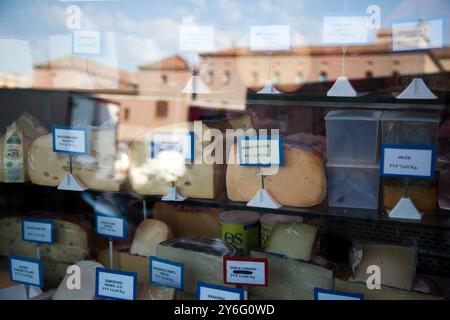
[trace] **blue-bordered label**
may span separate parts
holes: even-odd
[[[126,239],[126,217],[116,217],[99,214],[95,214],[95,221],[96,233],[101,236],[120,239]]]
[[[96,275],[95,296],[101,298],[111,299],[116,300],[136,300],[137,278],[137,272],[126,272],[108,269],[100,268],[96,268]]]
[[[88,56],[101,54],[102,48],[102,35],[100,31],[96,30],[74,30],[72,36],[72,53],[75,55],[84,55]]]
[[[11,281],[13,281],[25,284],[42,288],[43,286],[43,278],[42,265],[41,260],[14,256],[8,256],[8,262],[10,277]]]
[[[38,243],[53,244],[54,242],[55,225],[54,221],[48,220],[41,220],[25,218],[22,221],[22,240],[32,242]]]
[[[197,282],[197,292],[196,294],[197,300],[245,300],[245,294],[243,288],[231,288],[223,286],[209,284],[202,282]]]
[[[79,155],[88,154],[89,150],[88,136],[88,132],[86,128],[76,128],[65,126],[53,126],[52,129],[53,151],[54,152],[70,154],[77,154]]]
[[[150,271],[149,278],[151,283],[173,288],[182,291],[184,290],[184,264],[178,263],[163,259],[153,256],[149,257],[150,261]]]
[[[185,160],[190,162],[194,162],[195,150],[195,137],[194,132],[179,132],[175,131],[173,132],[156,132],[152,133],[151,139],[150,150],[150,155],[151,159],[158,158],[159,154],[163,152],[167,152],[172,151],[176,152],[182,155]]]
[[[314,299],[317,300],[364,300],[364,298],[363,294],[342,292],[331,290],[327,290],[319,288],[315,288],[314,291]]]
[[[283,145],[281,136],[237,136],[238,156],[240,166],[258,166],[262,167],[279,166],[284,166]]]
[[[381,150],[380,172],[382,176],[387,177],[433,179],[435,177],[436,163],[436,151],[435,147],[422,147],[399,145],[383,144]]]

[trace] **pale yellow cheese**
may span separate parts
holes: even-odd
[[[146,257],[155,256],[156,254],[157,246],[159,243],[167,240],[173,238],[172,232],[168,226],[163,222],[156,219],[146,219],[140,223],[135,233],[130,251],[131,254],[138,255]]]
[[[118,191],[125,178],[124,175],[115,170],[116,151],[115,142],[115,131],[111,130],[91,130],[89,133],[90,150],[88,155],[73,155],[72,160],[73,173],[90,189],[106,191]],[[68,155],[53,152],[52,141],[52,135],[48,134],[35,140],[31,146],[28,155],[28,173],[32,182],[36,184],[50,186],[58,186],[69,171],[69,159]]]
[[[278,300],[314,300],[314,288],[320,288],[329,290],[333,289],[333,272],[325,268],[298,260],[277,255],[258,251],[251,251],[251,257],[258,258],[267,258],[269,271],[268,274],[268,287],[262,287],[252,286],[248,288],[250,295],[256,296],[261,299]]]
[[[137,288],[137,300],[174,300],[176,291],[172,288],[165,287],[147,284],[140,284]]]
[[[326,193],[326,179],[323,160],[321,156],[313,151],[306,151],[301,148],[286,146],[284,148],[284,157],[285,165],[279,168],[277,173],[272,175],[266,175],[264,178],[264,187],[276,201],[283,205],[291,206],[308,207],[319,204],[324,200]],[[260,167],[240,166],[237,162],[237,153],[236,146],[232,146],[230,153],[230,159],[233,161],[228,164],[226,175],[226,187],[229,200],[237,201],[243,201],[248,202],[253,198],[261,187]]]
[[[302,223],[291,222],[293,223],[280,223],[275,226],[272,231],[266,249],[267,252],[281,254],[296,259],[300,259],[306,261],[310,261],[313,247],[317,236],[317,228],[314,226]]]

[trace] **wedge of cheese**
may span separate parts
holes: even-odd
[[[324,200],[326,193],[326,179],[323,159],[317,151],[307,150],[304,148],[291,145],[285,145],[284,150],[284,154],[285,166],[279,168],[277,173],[272,175],[268,175],[264,177],[264,187],[276,201],[283,205],[303,207],[308,207],[320,204]],[[253,198],[261,187],[260,167],[240,166],[236,160],[237,154],[236,146],[232,146],[230,153],[230,158],[231,162],[228,165],[226,175],[226,186],[228,198],[233,201],[243,201],[248,202]]]
[[[302,223],[290,222],[292,223],[279,223],[272,230],[266,250],[267,252],[279,254],[296,259],[299,259],[305,261],[310,261],[313,247],[316,240],[317,232],[317,228],[314,226]]]
[[[90,189],[105,191],[119,191],[121,185],[126,177],[115,169],[116,151],[116,136],[114,130],[90,130],[89,135],[90,150],[88,155],[73,155],[72,162],[73,173]],[[27,164],[29,177],[34,184],[49,186],[58,186],[69,171],[69,158],[67,155],[53,152],[52,143],[52,135],[48,134],[37,139],[32,144],[28,153],[28,159]]]
[[[184,264],[185,270],[184,285],[184,289],[187,293],[196,294],[196,286],[198,281],[205,282],[210,284],[223,285],[223,257],[232,257],[235,253],[235,249],[231,246],[220,240],[216,239],[211,239],[200,237],[193,237],[189,238],[182,238],[166,241],[158,245],[157,256],[164,259]]]
[[[264,252],[253,250],[250,255],[254,258],[267,258],[269,270],[268,277],[268,287],[259,287],[253,286],[249,287],[249,294],[265,300],[314,300],[314,288],[333,289],[333,273],[331,270],[315,265],[290,258]]]
[[[156,256],[157,247],[159,243],[173,238],[172,232],[168,226],[163,222],[159,220],[155,219],[146,219],[140,223],[135,233],[130,251],[131,255],[139,255],[145,257]]]
[[[89,252],[88,237],[86,230],[77,223],[61,220],[53,219],[55,226],[55,244],[40,244],[41,260],[69,263],[74,263],[83,259],[88,256]],[[0,218],[0,255],[6,256],[13,255],[23,257],[35,258],[36,252],[36,244],[22,240],[22,231],[21,218],[16,216]]]
[[[219,164],[208,164],[204,161],[200,164],[185,163],[184,159],[152,159],[150,155],[150,147],[152,139],[152,134],[158,132],[174,132],[178,130],[183,130],[189,132],[194,130],[194,125],[191,123],[181,123],[159,128],[143,135],[132,144],[129,149],[129,158],[130,162],[129,175],[129,179],[132,187],[135,192],[142,195],[166,195],[173,182],[179,192],[183,197],[213,199],[223,190],[225,165]],[[194,138],[195,160],[198,162],[203,156],[204,148],[211,144],[211,139],[203,139],[202,135],[204,131],[208,129],[204,124],[200,133],[195,132]]]
[[[210,208],[189,206],[181,204],[174,205],[160,202],[154,204],[153,209],[153,216],[154,218],[165,222],[170,228],[176,238],[181,237],[202,236],[216,238],[220,238],[220,232],[219,215],[225,210],[218,208]]]

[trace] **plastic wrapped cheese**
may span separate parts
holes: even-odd
[[[159,243],[173,238],[172,232],[168,226],[163,222],[156,219],[146,219],[140,223],[138,227],[134,236],[130,252],[132,254],[138,255],[146,257],[155,256],[156,254],[157,247]]]
[[[72,155],[72,164],[73,172],[88,188],[103,191],[119,191],[121,185],[126,177],[115,169],[116,151],[116,134],[115,130],[97,130],[93,129],[89,131],[90,148],[88,155]],[[48,134],[39,138],[33,142],[29,150],[27,163],[29,176],[32,182],[36,184],[50,186],[58,186],[70,170],[69,165],[69,158],[67,155],[53,152],[52,141],[52,135]]]
[[[284,157],[285,165],[279,168],[277,173],[273,175],[268,175],[264,177],[264,187],[276,201],[283,205],[305,207],[309,207],[319,204],[324,200],[326,193],[326,179],[323,160],[322,156],[317,152],[302,146],[294,144],[286,144],[284,147]],[[236,147],[232,146],[230,154],[230,158],[232,162],[228,164],[226,175],[226,186],[229,199],[235,201],[243,201],[248,202],[253,198],[261,187],[260,167],[240,166],[236,160],[237,152]]]
[[[310,261],[317,234],[317,228],[314,226],[302,223],[292,222],[294,223],[280,223],[275,226],[272,231],[266,249],[267,252],[280,254],[289,257],[306,261]]]
[[[210,165],[203,160],[201,164],[193,163],[186,163],[182,157],[174,157],[177,155],[172,153],[169,157],[153,158],[152,160],[150,153],[150,147],[152,139],[152,134],[164,132],[168,133],[175,132],[193,132],[194,128],[194,123],[180,123],[156,129],[143,135],[131,144],[129,151],[130,166],[129,171],[129,177],[132,188],[137,193],[143,195],[166,195],[173,182],[179,192],[183,197],[213,199],[223,190],[224,178],[224,165],[214,163]],[[205,139],[196,132],[194,132],[194,148],[195,150],[194,159],[198,162],[203,156],[204,147],[208,146],[211,142],[211,139]],[[208,129],[204,124],[202,127],[202,133]]]

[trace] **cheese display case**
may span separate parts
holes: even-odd
[[[205,4],[209,11],[190,0],[163,5],[176,10],[152,12],[154,26],[138,13],[152,1],[76,3],[85,24],[50,25],[39,37],[31,30],[21,36],[17,26],[0,21],[0,35],[6,27],[15,37],[0,36],[0,97],[0,300],[342,300],[450,300],[450,175],[449,38],[440,39],[445,23],[430,13],[450,10],[447,4],[435,4],[418,23],[417,14],[409,9],[406,22],[397,22],[405,8],[423,8],[420,0],[379,5],[386,17],[377,28],[372,26],[378,15],[355,1],[348,2],[361,12],[350,16],[345,5],[336,5],[334,16],[322,8],[312,15],[319,26],[316,43],[302,24],[290,25],[283,15],[268,19],[262,5],[254,4],[257,15],[250,14],[245,24],[211,19],[224,9],[219,4]],[[97,12],[123,13],[115,31],[104,19],[83,19]],[[63,2],[53,5],[64,11],[52,11],[57,21],[78,18]],[[33,9],[31,5],[5,2],[0,8],[10,12]],[[164,24],[164,18],[173,20],[164,39],[153,32]],[[242,13],[248,10],[240,1],[232,1]],[[266,5],[276,6],[279,1],[269,0]],[[22,78],[12,76],[27,69]],[[19,52],[14,58],[7,47]],[[17,68],[6,77],[8,68]],[[50,4],[43,0],[44,12]]]

